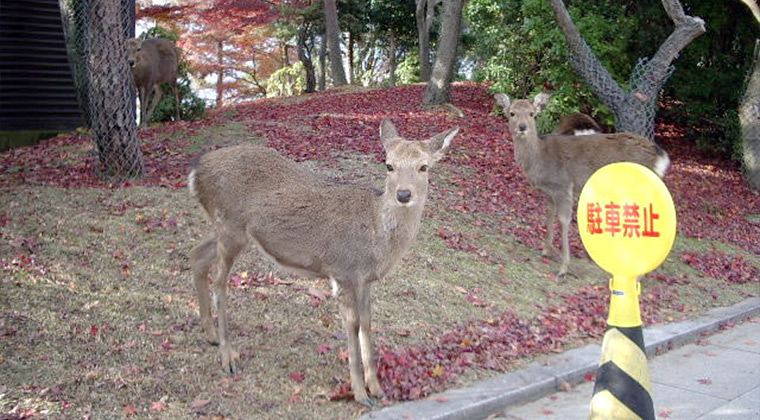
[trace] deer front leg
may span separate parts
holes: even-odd
[[[151,95],[150,106],[148,109],[146,119],[149,124],[152,120],[152,116],[156,107],[159,104],[162,97],[163,91],[160,85],[161,84],[157,84],[153,87]]]
[[[372,402],[369,397],[365,388],[364,376],[361,367],[361,353],[358,334],[359,336],[360,320],[357,305],[357,301],[356,290],[352,287],[342,289],[338,296],[339,300],[339,306],[344,329],[347,335],[349,352],[349,366],[351,385],[355,400],[367,406],[372,406]]]
[[[218,266],[214,285],[218,301],[218,330],[219,346],[223,370],[231,374],[236,373],[236,362],[240,355],[233,348],[230,343],[228,338],[227,311],[227,290],[228,278],[231,267],[236,257],[242,249],[242,245],[229,235],[220,234],[217,238],[217,242]]]
[[[208,276],[209,271],[213,263],[217,256],[217,245],[215,236],[211,236],[191,251],[190,258],[196,291],[198,299],[201,324],[204,333],[208,342],[215,345],[218,344],[218,336],[212,322]]]
[[[558,277],[562,277],[567,274],[570,260],[569,245],[569,227],[572,217],[573,200],[571,195],[570,198],[559,202],[558,209],[558,215],[561,227],[561,237],[562,241],[561,250],[561,265],[558,273]]]
[[[547,197],[546,220],[546,234],[542,252],[542,256],[547,257],[552,257],[554,252],[553,240],[555,231],[555,220],[557,216],[557,207],[552,197]]]
[[[148,107],[149,96],[150,92],[149,92],[147,87],[139,87],[140,111],[140,127],[146,127],[148,123],[146,120],[146,115]]]
[[[364,370],[364,378],[370,393],[374,397],[382,397],[384,394],[379,382],[373,357],[373,347],[371,339],[371,302],[370,283],[367,283],[359,289],[359,340],[363,366]]]

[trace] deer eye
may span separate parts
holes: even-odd
[[[514,117],[515,115],[515,113],[513,112],[511,112],[509,113],[510,117]]]
[[[387,171],[389,172],[393,172],[394,170],[394,169],[393,165],[389,164],[386,164]]]
[[[529,116],[532,117],[534,116],[534,113],[532,112],[530,112]]]
[[[420,165],[419,172],[427,172],[428,168],[428,165],[424,164],[421,167]]]

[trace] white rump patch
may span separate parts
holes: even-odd
[[[334,278],[330,278],[330,280],[332,291],[332,297],[335,298],[337,297],[340,291],[340,287],[336,280]]]
[[[576,136],[591,135],[596,134],[599,132],[593,129],[588,129],[576,130],[578,129],[574,130],[574,135]]]
[[[670,164],[670,158],[665,154],[659,156],[655,162],[653,170],[660,178],[663,178]]]

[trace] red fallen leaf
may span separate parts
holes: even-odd
[[[441,403],[449,401],[450,400],[446,397],[438,397],[434,399],[437,402]]]
[[[672,410],[668,408],[664,408],[658,413],[658,417],[661,418],[670,418],[672,413]]]
[[[697,380],[697,382],[704,385],[708,385],[712,384],[712,380],[708,378],[701,378]]]
[[[136,414],[137,412],[136,408],[132,405],[130,404],[123,407],[123,413],[128,416]]]
[[[596,376],[595,373],[587,373],[584,377],[585,382],[593,382],[596,380]]]
[[[339,362],[343,364],[348,363],[349,355],[349,350],[346,348],[338,352],[337,357],[339,361]]]
[[[318,354],[323,355],[329,353],[332,348],[332,347],[328,345],[325,345],[318,347],[316,350]]]
[[[97,325],[92,325],[91,328],[90,333],[92,336],[96,336],[98,334],[99,328]]]
[[[404,414],[403,417],[405,419],[411,419],[414,417],[410,414]]]
[[[746,343],[744,344],[751,345],[756,345],[756,341],[754,340],[748,340],[744,342]]]
[[[165,404],[159,401],[155,401],[157,402],[151,402],[150,412],[151,411],[159,412],[164,410],[165,408]]]
[[[289,403],[297,403],[301,402],[301,398],[297,396],[293,396],[288,399]]]
[[[542,414],[547,416],[552,415],[555,413],[551,410],[544,410],[543,409]]]
[[[303,382],[305,378],[305,373],[295,372],[290,374],[290,379],[294,381],[295,382],[299,383]]]

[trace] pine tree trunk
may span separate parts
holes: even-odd
[[[112,179],[122,179],[142,176],[144,172],[143,156],[138,142],[134,108],[129,105],[133,97],[130,71],[126,59],[125,38],[121,20],[122,12],[119,0],[102,0],[92,4],[89,12],[86,38],[90,46],[90,55],[87,61],[90,116],[103,176]]]
[[[389,82],[390,86],[396,86],[396,76],[395,74],[397,66],[396,57],[396,36],[392,33],[388,35],[390,36],[389,43]]]
[[[347,84],[345,71],[343,66],[340,45],[340,34],[337,11],[336,0],[324,0],[324,9],[326,33],[332,78],[334,86],[341,86]]]
[[[739,116],[742,134],[743,156],[743,164],[744,176],[750,187],[754,190],[760,190],[760,39],[756,44],[754,61],[742,102],[739,109]]]
[[[218,40],[217,45],[217,62],[218,66],[217,73],[216,96],[216,105],[217,109],[223,107],[223,97],[224,91],[223,80],[224,76],[223,65],[223,42]]]
[[[457,54],[464,0],[446,0],[444,3],[444,13],[441,32],[438,43],[435,63],[433,67],[431,76],[426,88],[423,99],[423,104],[428,105],[437,105],[450,102],[450,85],[453,77]]]
[[[306,74],[306,85],[304,91],[306,93],[311,93],[316,91],[316,80],[314,66],[307,45],[308,32],[305,26],[302,25],[298,30],[297,45],[297,54],[304,67]]]
[[[433,23],[435,7],[442,0],[416,0],[417,5],[416,10],[416,15],[418,34],[420,73],[420,82],[428,82],[430,78],[430,31]]]
[[[326,87],[326,68],[327,46],[326,39],[323,35],[320,45],[319,58],[319,66],[320,70],[318,80],[317,82],[319,91],[324,91]]]

